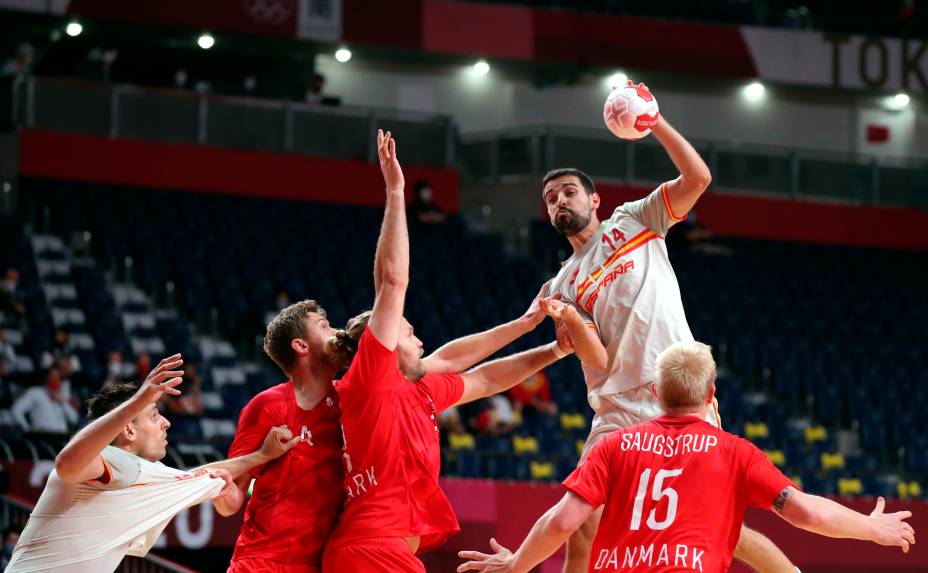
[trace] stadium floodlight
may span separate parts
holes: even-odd
[[[490,71],[490,67],[489,63],[485,60],[481,59],[476,62],[473,66],[473,69],[476,74],[481,76],[485,75]]]
[[[83,30],[83,26],[79,22],[75,21],[72,21],[67,24],[65,31],[68,36],[75,37],[81,34]]]
[[[760,101],[765,96],[765,88],[763,84],[755,81],[744,87],[742,92],[744,97],[749,101],[754,102]]]
[[[608,76],[607,81],[607,86],[610,90],[614,88],[623,87],[625,86],[628,80],[628,76],[624,72],[618,71]]]
[[[197,43],[200,48],[207,50],[211,48],[215,45],[215,38],[211,34],[207,33],[202,33],[198,38]]]
[[[350,60],[352,56],[352,52],[348,49],[344,47],[340,47],[335,53],[335,58],[338,62],[342,63],[346,63]]]

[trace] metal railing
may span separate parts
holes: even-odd
[[[455,127],[450,116],[399,110],[349,106],[335,106],[204,93],[52,78],[24,77],[4,86],[11,96],[3,95],[9,121],[0,122],[20,127],[31,127],[87,133],[116,138],[120,137],[208,145],[242,149],[287,152],[376,161],[376,131],[379,127],[404,133],[404,157],[409,163],[439,166],[453,166],[455,162]]]
[[[746,191],[798,198],[810,198],[857,204],[873,204],[924,208],[928,209],[928,163],[833,152],[774,147],[762,145],[693,140],[693,144],[711,167],[714,187],[730,191]],[[667,179],[676,171],[667,154],[653,137],[633,142],[621,142],[604,129],[549,126],[538,126],[463,135],[459,156],[464,178],[475,183],[496,183],[538,176],[552,168],[569,166],[578,167],[599,179],[630,184],[653,184]]]

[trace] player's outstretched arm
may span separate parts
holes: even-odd
[[[386,187],[386,205],[383,222],[376,250],[374,266],[375,290],[375,300],[368,326],[371,332],[384,347],[391,350],[396,348],[403,312],[405,296],[409,280],[409,240],[405,209],[404,176],[396,155],[396,145],[391,133],[378,130],[378,156]]]
[[[878,500],[875,509],[869,516],[859,513],[829,499],[801,492],[792,486],[782,490],[771,508],[792,525],[821,535],[838,538],[847,538],[868,541],[887,546],[897,546],[907,553],[910,545],[915,543],[915,531],[905,520],[912,516],[910,511],[902,511],[889,514],[882,513],[886,502],[881,496]]]
[[[180,391],[175,387],[182,382],[183,371],[177,370],[183,363],[181,355],[176,354],[162,360],[149,374],[134,396],[105,415],[87,425],[74,436],[56,457],[55,468],[59,477],[64,481],[70,483],[78,483],[98,478],[104,474],[104,466],[100,454],[120,433],[123,429],[127,425],[147,407],[155,402],[164,394],[179,395]]]
[[[447,343],[422,360],[428,373],[443,374],[461,372],[470,368],[515,340],[533,330],[545,319],[538,304],[547,287],[546,283],[524,314],[516,319],[483,332],[466,336]]]
[[[223,471],[228,472],[230,478],[234,483],[234,487],[224,489],[220,496],[211,501],[220,515],[229,516],[237,512],[245,501],[245,493],[251,482],[251,477],[248,473],[254,468],[274,460],[288,452],[302,440],[300,435],[294,436],[286,425],[272,427],[268,432],[260,448],[254,452],[226,460],[211,463],[192,470]]]
[[[460,551],[458,556],[469,561],[457,567],[457,572],[478,571],[490,573],[526,573],[556,551],[567,539],[575,531],[589,518],[595,508],[574,493],[568,492],[559,502],[545,513],[536,523],[519,549],[514,553],[498,544],[494,538],[490,540],[491,547],[495,554],[486,554],[475,551]]]
[[[272,427],[268,432],[260,448],[251,453],[215,462],[201,466],[189,471],[210,470],[216,470],[221,469],[229,472],[233,480],[237,480],[254,468],[274,460],[288,452],[301,441],[301,435],[293,436],[291,430],[285,425]]]
[[[562,301],[550,298],[539,300],[541,309],[545,314],[560,322],[566,328],[571,340],[577,356],[586,366],[598,369],[605,369],[608,364],[608,354],[605,347],[602,343],[595,328],[586,322],[573,305]]]
[[[540,347],[488,362],[462,374],[464,389],[461,397],[456,404],[466,403],[505,391],[526,379],[533,374],[574,351],[570,343],[560,331],[557,341]]]
[[[661,115],[651,131],[663,146],[680,173],[679,177],[666,183],[667,200],[669,201],[672,213],[681,217],[690,211],[711,182],[711,174],[707,165],[688,141],[668,123]]]

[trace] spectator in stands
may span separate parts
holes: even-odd
[[[332,96],[324,94],[326,79],[324,75],[317,72],[313,76],[305,95],[305,102],[310,103],[335,106],[340,105],[341,101],[339,97]]]
[[[202,401],[202,381],[198,373],[196,366],[192,362],[188,362],[184,368],[184,381],[182,389],[182,394],[179,396],[167,395],[164,398],[164,406],[171,415],[180,416],[200,417],[204,412],[204,407]]]
[[[550,382],[547,373],[543,370],[534,374],[519,384],[509,390],[509,396],[516,411],[523,414],[536,413],[552,416],[557,414],[557,405],[551,401],[550,390]]]
[[[256,92],[258,83],[256,74],[250,73],[243,78],[242,87],[244,94],[250,96],[257,96]]]
[[[122,382],[124,378],[124,366],[122,353],[118,351],[111,351],[108,353],[107,368],[107,376],[105,384],[109,384]]]
[[[70,388],[68,384],[64,384],[57,368],[53,367],[48,370],[44,385],[32,387],[25,391],[14,403],[12,409],[12,414],[17,423],[27,432],[59,433],[63,434],[68,432],[70,427],[78,422],[78,413],[70,401]]]
[[[462,422],[460,412],[456,406],[452,406],[438,413],[438,425],[440,430],[457,434],[462,434],[466,432],[465,428]]]
[[[4,372],[4,368],[7,370],[11,369],[16,359],[16,353],[13,344],[7,340],[5,332],[0,328],[0,379],[2,379]]]
[[[483,410],[471,420],[471,425],[480,435],[495,437],[505,435],[513,431],[517,424],[515,413],[509,399],[502,394],[497,394],[482,400]]]
[[[292,304],[289,294],[286,290],[282,289],[278,291],[276,298],[274,310],[269,310],[265,313],[264,320],[265,324],[270,323],[278,314],[278,313]]]
[[[23,43],[18,46],[16,57],[6,61],[0,70],[0,76],[6,77],[11,76],[24,76],[30,73],[32,66],[34,53],[34,49],[32,45],[28,43]]]
[[[111,70],[113,65],[119,57],[119,51],[114,48],[105,48],[97,46],[88,51],[83,62],[80,66],[80,75],[87,79],[107,82],[110,81]]]
[[[175,87],[179,89],[188,89],[188,74],[185,68],[181,67],[176,70],[174,74],[173,82]]]
[[[427,225],[444,223],[447,219],[447,214],[433,202],[433,190],[427,181],[421,180],[414,185],[414,199],[411,205],[409,206],[407,219],[414,224]]]
[[[9,563],[12,557],[13,551],[19,539],[20,534],[20,530],[12,527],[5,530],[3,537],[3,542],[2,553],[0,553],[0,571],[3,571]]]
[[[241,456],[184,471],[160,463],[167,453],[167,431],[171,424],[158,411],[156,403],[163,394],[178,394],[183,373],[181,356],[177,354],[161,361],[144,382],[105,386],[89,400],[87,416],[91,422],[74,436],[56,457],[52,472],[16,547],[8,568],[12,571],[88,571],[104,573],[115,571],[126,555],[145,556],[170,520],[184,509],[209,500],[225,516],[224,504],[242,503],[242,493],[232,482],[255,468],[272,462],[303,440],[285,427],[270,428],[260,445]]]
[[[3,278],[0,282],[0,313],[21,319],[25,316],[26,309],[25,305],[17,291],[19,280],[19,271],[14,267],[8,267],[5,272]]]
[[[51,348],[43,353],[41,361],[41,367],[46,370],[56,364],[67,369],[63,376],[67,377],[73,373],[80,372],[81,366],[79,358],[74,354],[72,345],[70,341],[70,335],[65,331],[57,328],[54,334]]]
[[[666,242],[668,247],[673,250],[678,249],[687,249],[691,251],[711,255],[717,255],[730,256],[735,252],[731,247],[719,244],[713,241],[715,237],[711,231],[699,224],[696,210],[691,210],[686,219],[678,224],[677,228],[667,234]]]
[[[151,370],[151,360],[149,354],[145,352],[141,352],[136,355],[135,372],[135,376],[141,379],[145,378]]]

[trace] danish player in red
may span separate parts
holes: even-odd
[[[544,317],[535,307],[521,320],[448,344],[426,360],[421,360],[422,345],[403,316],[409,262],[404,203],[404,180],[391,134],[378,134],[380,161],[387,188],[387,202],[374,265],[376,299],[372,310],[356,317],[330,341],[330,352],[350,368],[336,386],[341,403],[344,450],[346,505],[325,551],[323,571],[362,573],[387,572],[425,573],[424,565],[415,556],[438,545],[460,529],[452,508],[438,484],[440,456],[436,414],[449,406],[505,390],[567,353],[557,342],[483,365],[466,373],[427,374],[427,370],[453,373],[453,366],[483,358],[520,332],[522,324],[532,329]]]
[[[244,522],[228,569],[228,573],[317,573],[321,571],[322,550],[333,528],[344,501],[338,397],[333,388],[332,381],[337,369],[324,350],[325,341],[334,334],[324,311],[315,301],[305,300],[285,308],[268,324],[264,344],[265,351],[289,377],[288,381],[257,394],[242,411],[230,453],[251,452],[271,427],[286,425],[291,433],[301,438],[295,447],[275,461],[255,468],[235,483],[245,492],[254,478],[253,492],[246,509]],[[234,513],[240,504],[225,510]]]
[[[563,482],[569,492],[537,522],[519,550],[513,554],[491,539],[494,556],[471,551],[460,552],[460,557],[473,560],[461,565],[457,571],[526,572],[550,555],[600,506],[604,506],[603,518],[594,541],[588,570],[610,572],[676,572],[691,571],[720,573],[728,570],[739,536],[746,506],[770,508],[793,525],[825,536],[873,541],[883,545],[901,547],[905,552],[915,540],[913,528],[905,521],[911,512],[883,514],[883,499],[869,517],[824,498],[802,493],[752,444],[704,421],[714,395],[715,367],[709,347],[699,342],[677,342],[658,356],[655,394],[665,416],[612,433],[592,449],[588,459]]]

